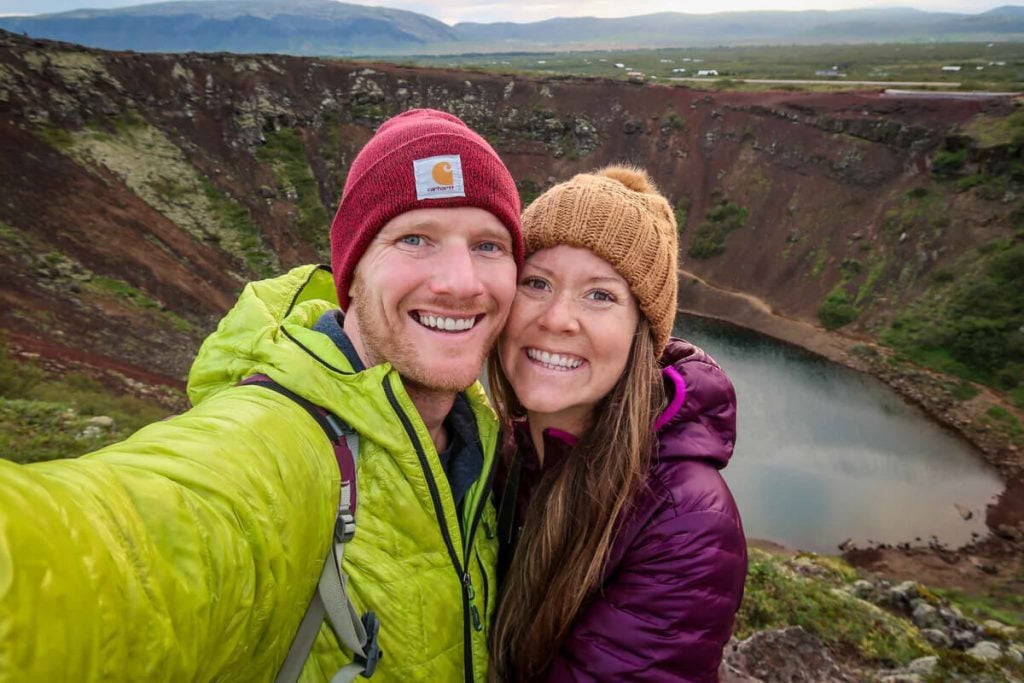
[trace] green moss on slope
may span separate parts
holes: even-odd
[[[922,365],[1010,392],[1024,385],[1024,248],[1024,243],[998,241],[967,255],[943,277],[934,279],[923,295],[896,318],[881,336],[883,341]]]
[[[130,113],[117,119],[93,124],[80,130],[71,132],[42,129],[36,133],[87,167],[103,167],[121,179],[124,184],[144,201],[198,240],[214,243],[233,256],[250,271],[260,275],[269,275],[281,269],[276,256],[264,243],[259,229],[251,220],[248,210],[235,200],[215,188],[210,179],[199,173],[178,147],[161,131],[134,114]],[[238,273],[244,279],[248,279],[248,273]]]
[[[321,202],[317,182],[308,162],[304,145],[298,132],[292,129],[284,129],[266,134],[266,144],[257,150],[257,158],[273,167],[279,186],[279,190],[295,204],[297,212],[295,227],[297,233],[302,240],[315,247],[321,255],[327,255],[329,248],[329,230],[330,216]]]
[[[809,556],[804,562],[818,567],[810,577],[797,572],[783,559],[752,548],[744,601],[736,621],[736,637],[744,638],[759,630],[799,626],[815,635],[828,645],[841,651],[854,652],[863,660],[891,666],[905,664],[915,658],[934,653],[911,623],[853,595],[842,589],[843,584],[855,576],[853,570],[839,561]]]

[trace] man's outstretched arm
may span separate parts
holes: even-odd
[[[331,449],[320,428],[290,400],[254,386],[226,391],[182,416],[147,427],[125,441],[79,459],[21,466],[0,460],[0,681],[199,680],[264,680],[274,677],[319,576],[331,533],[338,488],[338,473]]]

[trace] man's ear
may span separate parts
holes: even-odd
[[[357,267],[353,274],[347,293],[348,303],[349,301],[348,307],[349,311],[353,308],[352,303],[359,295],[361,279],[358,267]]]

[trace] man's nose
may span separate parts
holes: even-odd
[[[438,270],[431,279],[431,293],[462,299],[474,298],[484,293],[484,287],[477,271],[477,266],[468,245],[451,245],[444,249],[437,263]]]

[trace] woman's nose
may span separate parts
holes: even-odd
[[[552,332],[564,334],[571,334],[579,331],[579,325],[578,312],[575,305],[565,296],[556,296],[550,302],[541,315],[538,322],[543,328]]]

